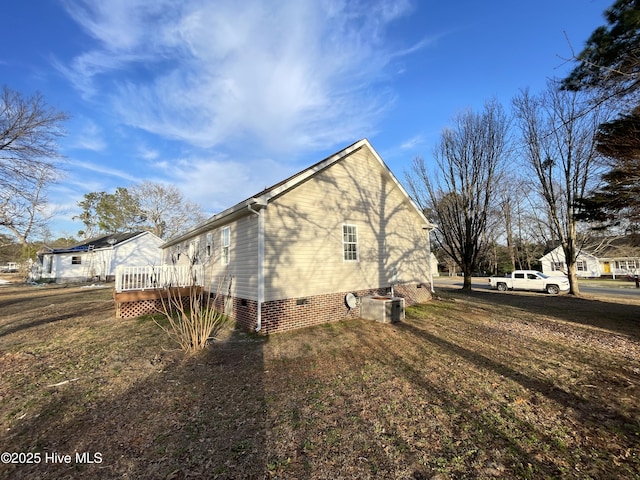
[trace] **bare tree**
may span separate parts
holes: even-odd
[[[47,188],[58,179],[56,173],[50,165],[43,163],[35,167],[31,173],[33,177],[28,180],[24,179],[19,183],[14,183],[12,189],[0,189],[0,226],[5,228],[12,233],[22,246],[24,252],[28,244],[30,236],[35,232],[44,232],[50,219],[56,213],[47,209]]]
[[[132,195],[138,200],[140,208],[145,214],[147,224],[150,226],[152,232],[158,236],[165,239],[171,238],[180,232],[205,220],[205,216],[200,206],[192,202],[185,200],[183,194],[173,185],[146,181],[131,188]]]
[[[429,172],[423,158],[416,158],[407,177],[409,188],[416,201],[427,210],[438,226],[435,239],[440,248],[459,266],[464,275],[463,289],[471,290],[471,276],[486,245],[487,239],[494,237],[488,233],[491,227],[491,213],[498,205],[494,194],[496,187],[500,181],[508,143],[508,119],[501,105],[493,100],[486,103],[483,112],[478,114],[467,111],[454,118],[453,128],[444,130],[434,152],[437,167],[434,172]]]
[[[24,246],[37,223],[46,220],[43,215],[46,198],[44,194],[48,186],[57,181],[60,176],[60,170],[56,163],[60,156],[58,150],[57,139],[64,134],[62,123],[68,119],[66,114],[58,111],[47,104],[39,93],[25,99],[20,93],[11,90],[4,86],[0,95],[0,225],[13,233]]]
[[[577,257],[580,251],[578,223],[578,201],[586,195],[598,177],[601,165],[594,138],[598,126],[603,120],[603,112],[587,102],[584,94],[559,89],[551,81],[542,95],[535,96],[526,91],[521,92],[513,101],[515,118],[519,129],[523,158],[532,175],[531,189],[536,191],[541,201],[542,222],[546,224],[552,235],[552,240],[560,243],[564,251],[572,295],[579,294],[576,267]]]

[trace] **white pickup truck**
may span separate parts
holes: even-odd
[[[569,282],[567,278],[563,276],[548,276],[538,271],[532,270],[517,270],[504,277],[489,277],[489,286],[500,291],[517,290],[545,291],[551,294],[557,294],[562,291],[569,291]]]

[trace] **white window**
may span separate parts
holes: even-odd
[[[587,270],[587,265],[586,261],[581,260],[577,260],[576,263],[576,265],[577,271],[582,272],[586,272]]]
[[[189,258],[192,264],[196,264],[198,262],[199,256],[200,243],[198,239],[196,239],[189,244]]]
[[[633,270],[635,269],[637,265],[635,260],[622,260],[620,261],[616,261],[616,264],[618,269],[627,270]]]
[[[207,233],[206,238],[206,246],[205,248],[207,257],[211,257],[212,253],[212,233]]]
[[[357,225],[349,225],[345,224],[343,227],[343,259],[346,261],[358,261],[358,244]]]
[[[82,264],[82,258],[79,256],[72,256],[71,262],[73,265],[77,265]]]
[[[552,269],[555,271],[564,271],[564,262],[552,262]]]
[[[221,263],[228,266],[230,257],[230,227],[224,227],[221,232]]]

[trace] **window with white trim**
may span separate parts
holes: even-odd
[[[577,260],[576,263],[576,267],[577,271],[582,272],[586,272],[587,270],[587,262],[583,260]]]
[[[565,265],[564,262],[552,262],[552,267],[553,271],[562,271],[565,269]]]
[[[358,241],[357,226],[355,225],[344,224],[342,228],[343,230],[343,261],[358,261]]]
[[[221,261],[222,265],[228,265],[230,257],[230,227],[224,227],[221,232]]]
[[[72,257],[71,261],[72,265],[78,265],[82,264],[82,260],[81,256],[72,256]]]
[[[198,262],[199,258],[200,240],[196,239],[189,243],[189,260],[190,260],[192,264],[196,264]]]
[[[206,238],[206,246],[205,248],[207,257],[211,257],[212,253],[212,233],[207,233]]]
[[[616,263],[616,268],[624,270],[634,270],[637,266],[637,264],[635,260],[622,260],[614,262]]]

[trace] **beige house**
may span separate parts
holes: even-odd
[[[164,264],[185,265],[191,263],[205,266],[205,287],[212,291],[223,289],[226,312],[241,326],[267,334],[299,327],[358,316],[358,309],[347,304],[346,297],[350,293],[358,297],[392,292],[396,296],[404,297],[406,305],[430,300],[432,271],[429,233],[433,226],[425,217],[368,141],[365,138],[293,176],[222,212],[163,245]]]

